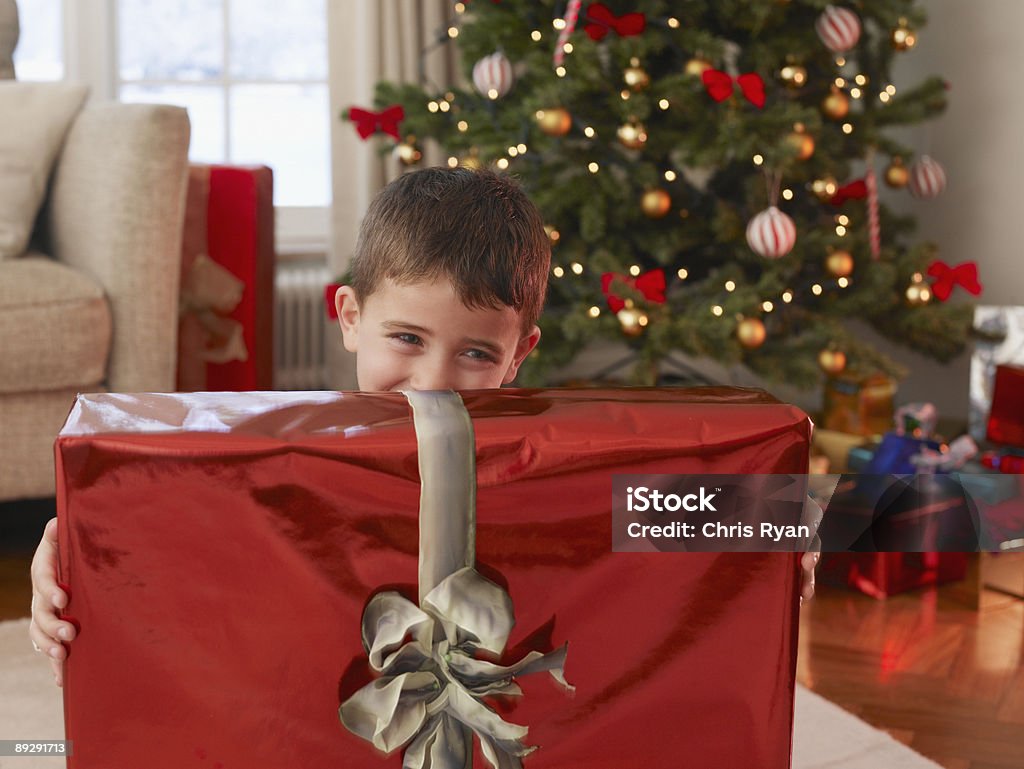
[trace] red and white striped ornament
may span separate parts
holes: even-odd
[[[492,99],[496,99],[506,95],[513,85],[514,79],[511,63],[503,53],[497,52],[479,60],[473,67],[473,81],[476,88],[482,95]]]
[[[774,205],[753,217],[748,224],[746,231],[746,239],[751,249],[759,255],[766,258],[779,258],[789,253],[795,244],[796,236],[796,229],[793,220]]]
[[[946,185],[946,176],[944,170],[940,164],[929,156],[924,155],[911,167],[909,176],[908,187],[913,197],[921,199],[932,199],[942,193]]]
[[[880,249],[881,239],[877,177],[874,165],[874,150],[869,150],[867,161],[867,171],[865,177],[865,184],[867,192],[869,232],[869,241],[872,257],[877,260],[880,256]]]
[[[818,18],[815,24],[816,32],[823,43],[832,53],[841,54],[852,49],[857,43],[861,34],[861,21],[855,13],[845,8],[829,5]]]
[[[564,17],[564,25],[559,34],[553,58],[553,62],[556,67],[562,65],[565,55],[564,46],[574,31],[576,26],[580,10],[582,0],[570,0],[567,7]]]

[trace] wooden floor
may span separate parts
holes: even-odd
[[[802,610],[798,681],[949,769],[1021,769],[1024,765],[1024,600],[990,590],[981,590],[978,610],[968,607],[961,584],[897,595],[881,602],[840,588],[819,587],[817,596]]]
[[[1024,601],[993,591],[982,591],[977,611],[966,604],[962,584],[900,595],[881,602],[840,588],[819,586],[818,595],[802,609],[798,681],[949,769],[1021,769],[1024,765]],[[18,506],[17,511],[0,503],[0,621],[28,616],[30,595],[29,564],[40,530],[52,513],[52,502]]]

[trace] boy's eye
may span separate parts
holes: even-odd
[[[405,344],[414,345],[422,345],[422,340],[417,335],[410,333],[398,333],[392,335],[391,338],[395,339]]]
[[[467,356],[475,360],[494,362],[495,358],[489,353],[474,347],[466,352]]]

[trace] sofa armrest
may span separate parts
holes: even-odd
[[[180,260],[188,166],[189,122],[186,110],[168,105],[111,104],[87,107],[72,124],[56,167],[50,194],[48,221],[51,247],[57,260],[89,273],[104,286],[111,308],[114,329],[106,385],[113,392],[173,391],[175,382]]]

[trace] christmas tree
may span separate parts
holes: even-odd
[[[894,138],[891,129],[924,121],[943,112],[947,87],[939,76],[914,84],[892,82],[893,59],[912,48],[925,16],[912,0],[859,0],[837,7],[820,0],[624,0],[607,4],[524,0],[474,0],[452,5],[451,26],[438,37],[459,48],[467,85],[379,83],[376,107],[404,111],[395,150],[406,163],[418,162],[420,142],[437,141],[453,165],[486,165],[517,175],[544,215],[553,245],[553,266],[541,348],[520,374],[521,384],[544,384],[585,345],[598,338],[626,340],[635,353],[635,382],[654,384],[659,364],[674,351],[745,365],[768,379],[809,387],[840,371],[904,375],[903,367],[857,337],[844,320],[860,318],[891,339],[943,361],[961,351],[970,325],[970,306],[944,302],[954,281],[977,290],[970,264],[952,269],[940,261],[934,245],[909,241],[915,222],[877,202],[878,179],[926,199],[940,193],[946,181],[940,164]]]

